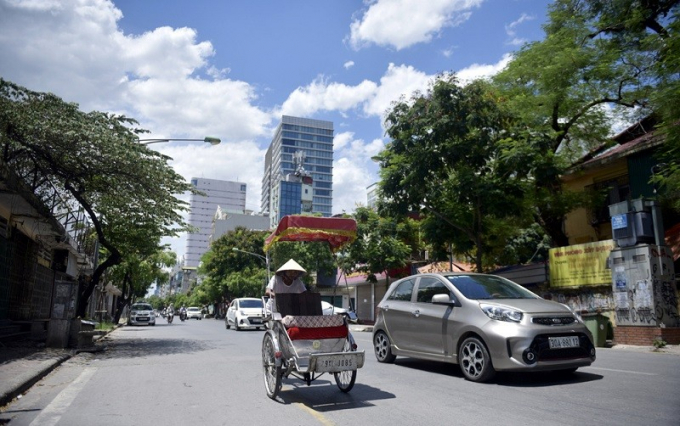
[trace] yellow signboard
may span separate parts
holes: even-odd
[[[550,287],[570,287],[611,285],[612,281],[611,269],[606,269],[607,259],[611,250],[615,248],[614,240],[596,242],[549,249]]]

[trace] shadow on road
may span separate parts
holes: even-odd
[[[487,384],[502,386],[523,387],[538,387],[571,384],[590,382],[596,380],[601,380],[603,376],[595,374],[578,371],[574,373],[570,373],[555,371],[549,372],[528,372],[524,373],[516,372],[498,372],[493,380]],[[458,365],[445,363],[435,362],[405,358],[395,360],[395,365],[427,372],[434,374],[438,374],[465,379]]]
[[[107,349],[98,353],[96,357],[104,359],[145,357],[151,356],[162,355],[190,354],[215,348],[208,342],[199,341],[190,339],[181,339],[168,337],[160,338],[139,338],[138,333],[143,332],[145,329],[131,328],[120,329],[115,339],[105,339],[97,345],[103,346]],[[132,337],[126,337],[127,334]]]
[[[283,387],[277,398],[278,402],[285,404],[301,404],[318,412],[329,412],[341,410],[376,406],[372,401],[396,398],[393,394],[371,386],[357,382],[351,391],[347,393],[341,392],[336,385],[333,376],[328,375],[328,379],[317,379],[309,386],[299,379],[284,379]]]

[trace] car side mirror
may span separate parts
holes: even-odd
[[[449,295],[447,294],[437,294],[432,297],[432,303],[435,304],[439,304],[444,305],[453,306],[455,305],[455,301],[451,299]]]

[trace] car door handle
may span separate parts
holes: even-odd
[[[412,312],[412,315],[416,317],[416,318],[419,317],[420,313],[420,311],[418,310],[416,310]]]

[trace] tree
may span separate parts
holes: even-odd
[[[514,146],[507,149],[514,155],[525,153],[527,145],[535,148],[528,158],[545,160],[536,162],[530,161],[529,175],[533,177],[536,218],[558,247],[568,245],[568,237],[562,227],[565,214],[586,201],[564,191],[560,179],[565,169],[592,147],[610,142],[612,123],[634,121],[649,114],[654,108],[654,99],[662,81],[659,71],[660,63],[672,64],[675,84],[677,84],[677,51],[669,49],[669,35],[675,30],[678,1],[602,0],[559,0],[550,6],[549,21],[545,26],[546,36],[544,40],[525,45],[494,81],[501,91],[504,106],[514,118],[512,127]],[[515,160],[522,162],[520,154]],[[677,100],[677,90],[672,98]]]
[[[162,236],[173,236],[190,229],[181,216],[182,211],[188,210],[188,204],[176,197],[188,191],[194,192],[194,188],[168,165],[169,158],[138,143],[138,135],[145,130],[133,128],[137,121],[124,116],[94,111],[87,113],[80,111],[77,104],[67,103],[53,94],[35,92],[0,79],[0,144],[2,148],[2,161],[10,167],[49,205],[54,204],[57,194],[66,201],[62,209],[71,209],[74,202],[84,211],[97,235],[98,244],[105,249],[105,257],[79,292],[77,315],[84,316],[90,295],[107,269],[122,262],[125,255],[134,253],[143,258],[156,252],[158,242]],[[47,186],[56,190],[45,191]]]
[[[409,101],[397,102],[386,116],[386,128],[391,141],[376,158],[380,165],[380,189],[383,200],[381,210],[402,216],[409,211],[421,211],[426,224],[423,229],[429,232],[429,240],[445,246],[447,241],[453,244],[459,252],[470,253],[478,270],[482,272],[484,254],[492,243],[502,245],[504,241],[492,241],[490,231],[493,221],[511,218],[518,221],[522,216],[525,185],[502,157],[502,141],[507,137],[504,126],[507,120],[487,84],[479,80],[463,87],[453,75],[440,75],[425,95],[417,94]]]
[[[235,229],[226,233],[213,242],[209,249],[202,257],[198,272],[205,276],[202,286],[207,294],[215,301],[219,301],[223,298],[231,299],[239,297],[258,297],[264,294],[264,289],[267,279],[266,262],[257,256],[232,250],[236,248],[264,257],[263,247],[267,232],[249,230],[244,227],[236,227]]]
[[[406,217],[400,220],[380,216],[374,210],[364,207],[358,207],[353,215],[357,223],[357,239],[344,249],[340,258],[340,266],[345,274],[352,272],[362,272],[368,275],[368,281],[377,282],[376,274],[386,273],[386,285],[389,285],[391,270],[401,268],[408,265],[410,260],[415,256],[420,249],[417,236],[418,227],[413,220]]]
[[[125,256],[122,262],[108,269],[106,276],[109,281],[116,283],[122,291],[122,295],[117,298],[116,309],[114,313],[114,323],[118,323],[123,311],[123,309],[136,301],[145,297],[150,287],[154,282],[163,283],[168,281],[169,275],[164,269],[173,266],[177,261],[177,255],[173,252],[163,250],[163,248],[159,247],[157,251],[151,255],[143,258],[135,254],[129,254]]]

